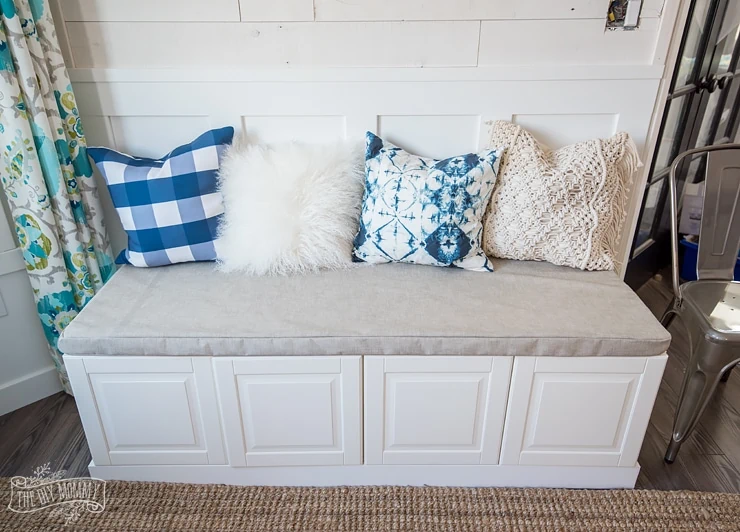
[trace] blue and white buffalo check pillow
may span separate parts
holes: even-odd
[[[428,265],[457,267],[477,271],[493,271],[492,265],[481,248],[482,220],[497,177],[499,162],[503,150],[496,149],[439,160],[415,156],[369,132],[366,135],[366,187],[362,208],[359,231],[354,241],[354,260],[372,263],[405,262]]]
[[[190,143],[179,147],[160,159],[137,158],[103,147],[88,148],[88,152],[107,182],[111,197],[124,229],[128,235],[128,246],[117,258],[116,263],[127,263],[140,267],[152,267],[192,261],[208,261],[217,259],[215,243],[219,218],[224,211],[223,200],[217,189],[216,178],[223,152],[233,139],[234,130],[231,126],[206,132]]]

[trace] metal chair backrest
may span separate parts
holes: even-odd
[[[680,297],[678,271],[678,231],[677,214],[676,173],[680,164],[685,157],[707,154],[703,205],[698,246],[697,269],[697,279],[733,280],[735,266],[740,246],[740,144],[726,144],[689,150],[678,155],[671,166],[669,178],[671,209],[671,224],[674,292],[676,297]]]
[[[707,279],[733,280],[735,266],[740,246],[740,148],[719,150],[707,154],[707,173],[700,230],[697,269],[698,279]]]

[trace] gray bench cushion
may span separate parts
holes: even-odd
[[[497,271],[491,274],[417,265],[363,265],[349,270],[288,277],[253,277],[215,272],[213,263],[184,264],[153,269],[122,268],[66,330],[59,346],[68,354],[127,355],[442,355],[645,356],[661,354],[667,349],[671,338],[633,292],[612,272],[587,272],[535,262],[494,261]]]

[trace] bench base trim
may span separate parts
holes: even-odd
[[[376,465],[344,466],[235,468],[223,465],[159,466],[98,466],[91,462],[88,468],[92,477],[107,480],[150,481],[207,484],[225,484],[251,486],[346,486],[379,485],[475,487],[526,487],[599,489],[634,488],[641,467],[575,467],[499,465],[495,466],[392,466]]]

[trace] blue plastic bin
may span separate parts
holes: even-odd
[[[697,279],[697,267],[698,245],[695,243],[682,239],[679,243],[683,250],[680,265],[680,276],[683,280],[690,281]],[[734,273],[734,280],[740,280],[740,254],[736,263]]]

